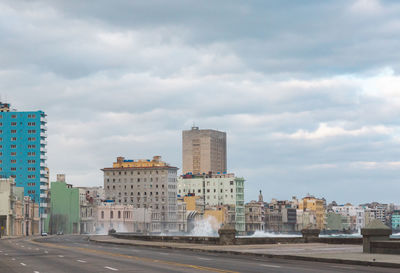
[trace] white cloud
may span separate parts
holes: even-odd
[[[300,139],[313,140],[327,138],[331,138],[345,136],[351,136],[356,137],[364,135],[371,135],[380,134],[389,135],[393,130],[390,128],[383,126],[364,126],[360,128],[356,129],[351,129],[347,130],[341,127],[337,126],[330,126],[325,123],[320,123],[318,127],[315,131],[309,131],[301,129],[292,134],[288,134],[276,133],[276,137],[284,137],[294,139]]]

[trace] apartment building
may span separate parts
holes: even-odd
[[[189,195],[200,196],[204,203],[204,208],[211,206],[220,206],[227,205],[235,207],[235,226],[237,231],[241,233],[245,232],[244,189],[244,179],[236,177],[232,174],[213,174],[199,175],[187,174],[178,178],[178,195],[183,196]]]
[[[226,133],[215,130],[205,129],[200,130],[199,127],[192,127],[191,130],[184,130],[182,133],[182,144],[183,174],[207,174],[211,172],[216,174],[219,173],[223,173],[227,172],[227,158],[226,137]]]
[[[152,160],[127,160],[123,157],[118,157],[116,162],[114,162],[112,167],[101,169],[104,173],[104,183],[105,199],[121,205],[131,205],[135,208],[139,208],[152,209],[152,225],[151,230],[154,232],[173,232],[177,231],[176,219],[177,217],[177,172],[178,168],[170,165],[162,161],[160,156],[154,156]]]
[[[15,110],[11,108],[10,104],[0,102],[0,178],[14,178],[17,187],[24,187],[24,196],[29,196],[31,200],[39,205],[39,212],[41,216],[41,222],[42,226],[47,217],[48,209],[48,170],[46,170],[47,150],[46,148],[47,144],[47,123],[46,114],[42,111],[30,111],[24,112]]]

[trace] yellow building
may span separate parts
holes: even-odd
[[[126,161],[124,157],[118,157],[116,162],[113,163],[113,168],[145,168],[160,167],[164,167],[169,165],[165,162],[161,161],[161,156],[154,156],[152,160],[141,159],[136,161],[132,160],[127,160]]]
[[[325,229],[325,213],[324,202],[322,199],[318,199],[312,196],[307,196],[300,201],[298,207],[299,210],[306,211],[306,210],[315,212],[316,216],[316,228],[320,229],[321,230]]]
[[[213,207],[215,208],[206,209],[204,212],[204,219],[211,218],[214,220],[211,223],[214,230],[218,230],[224,223],[225,225],[225,219],[226,209],[223,207],[216,207],[218,208]]]

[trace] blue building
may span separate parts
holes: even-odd
[[[392,229],[396,231],[400,231],[400,210],[394,210],[394,211],[391,218],[392,228]]]
[[[43,224],[44,220],[47,216],[48,196],[48,171],[46,163],[47,128],[46,114],[42,111],[22,112],[11,109],[10,104],[0,102],[0,178],[7,178],[11,177],[15,178],[16,187],[24,187],[24,196],[30,196],[33,201],[39,204],[39,212],[42,218],[41,223]]]

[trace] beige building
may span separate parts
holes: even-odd
[[[104,233],[112,229],[116,230],[118,232],[152,233],[152,210],[143,208],[136,208],[132,205],[122,205],[111,203],[102,203],[97,206],[96,211],[97,215],[96,228],[97,233]]]
[[[14,179],[0,179],[0,236],[26,236],[39,234],[39,205],[31,200],[29,196],[24,196],[24,189],[21,187],[16,187],[15,184]]]
[[[182,133],[182,144],[183,174],[207,174],[211,172],[215,174],[220,173],[225,173],[227,170],[227,164],[226,133],[214,130],[201,130],[197,127],[192,127],[192,130],[184,130]]]
[[[105,199],[114,202],[118,205],[131,205],[135,208],[143,208],[152,210],[152,232],[173,232],[177,231],[176,221],[177,219],[177,172],[178,168],[169,165],[161,160],[160,156],[154,156],[152,160],[127,160],[123,157],[118,157],[117,162],[113,163],[113,167],[101,169],[104,173],[104,181]]]

